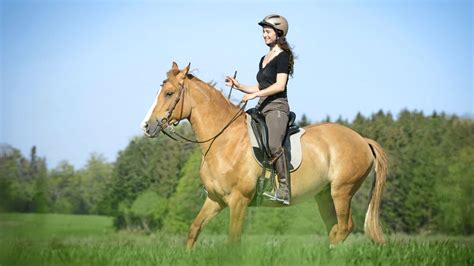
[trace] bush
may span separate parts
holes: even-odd
[[[114,221],[116,228],[137,231],[144,231],[148,233],[161,229],[167,210],[167,201],[165,198],[161,197],[154,191],[145,191],[144,193],[140,194],[130,207],[123,203],[119,205],[119,214]]]

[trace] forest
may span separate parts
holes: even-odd
[[[136,135],[118,155],[114,162],[109,162],[100,154],[92,153],[84,167],[77,169],[66,160],[51,168],[47,167],[47,158],[39,157],[36,146],[31,148],[30,154],[24,155],[18,149],[7,144],[0,144],[0,212],[86,214],[113,216],[115,229],[149,233],[155,232],[174,233],[184,233],[202,205],[205,195],[199,176],[199,169],[202,155],[198,146],[179,143],[161,135],[155,140]],[[395,116],[381,110],[368,117],[359,114],[351,121],[340,118],[332,121],[330,117],[316,123],[332,122],[342,124],[357,131],[363,136],[376,140],[383,146],[389,157],[389,172],[381,207],[381,222],[386,233],[473,235],[474,228],[474,120],[437,112],[427,115],[419,111],[402,110]],[[317,210],[315,200],[303,204],[284,209],[260,208],[250,208],[243,232],[253,234],[326,234]],[[371,174],[354,197],[352,205],[356,231],[362,231],[372,178]],[[224,212],[208,225],[207,232],[221,234],[227,231],[228,212]],[[185,135],[193,135],[189,125],[185,124],[178,129]],[[304,114],[298,122],[301,127],[313,123]]]

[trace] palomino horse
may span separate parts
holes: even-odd
[[[261,172],[261,168],[254,159],[247,129],[245,114],[239,107],[233,104],[219,91],[208,84],[189,74],[189,65],[181,71],[173,61],[172,69],[167,73],[167,79],[163,83],[160,91],[141,125],[147,137],[154,137],[170,125],[184,119],[188,119],[203,152],[202,164],[200,169],[201,179],[208,193],[207,197],[199,213],[190,227],[187,243],[188,248],[193,248],[202,227],[226,207],[230,207],[229,241],[239,241],[247,207],[255,194],[257,179]],[[345,240],[353,229],[353,223],[351,213],[351,199],[375,165],[375,173],[364,229],[369,238],[378,243],[384,243],[384,238],[379,222],[379,209],[387,172],[387,162],[385,152],[377,142],[363,137],[349,128],[333,123],[325,123],[305,127],[306,133],[301,137],[303,157],[300,167],[292,173],[291,182],[292,204],[298,204],[306,199],[315,198],[329,234],[330,244],[334,245]]]

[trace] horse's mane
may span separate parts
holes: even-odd
[[[218,97],[222,97],[225,101],[227,103],[232,107],[235,108],[239,108],[239,106],[238,106],[233,103],[226,97],[222,91],[223,90],[218,90],[215,86],[216,83],[212,81],[210,82],[205,82],[200,79],[192,74],[188,73],[186,78],[193,82],[197,83],[203,87],[205,88],[210,92],[216,95],[218,95]]]

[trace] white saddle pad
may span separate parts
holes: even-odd
[[[290,157],[289,159],[290,163],[289,167],[291,172],[292,172],[299,168],[302,160],[301,137],[306,131],[301,127],[299,132],[292,135],[290,137],[285,143],[285,150],[290,151]],[[251,143],[253,150],[253,154],[256,161],[262,166],[263,155],[258,145],[258,143],[252,128],[251,125],[251,121],[252,119],[250,115],[246,114],[247,118],[247,127]]]

